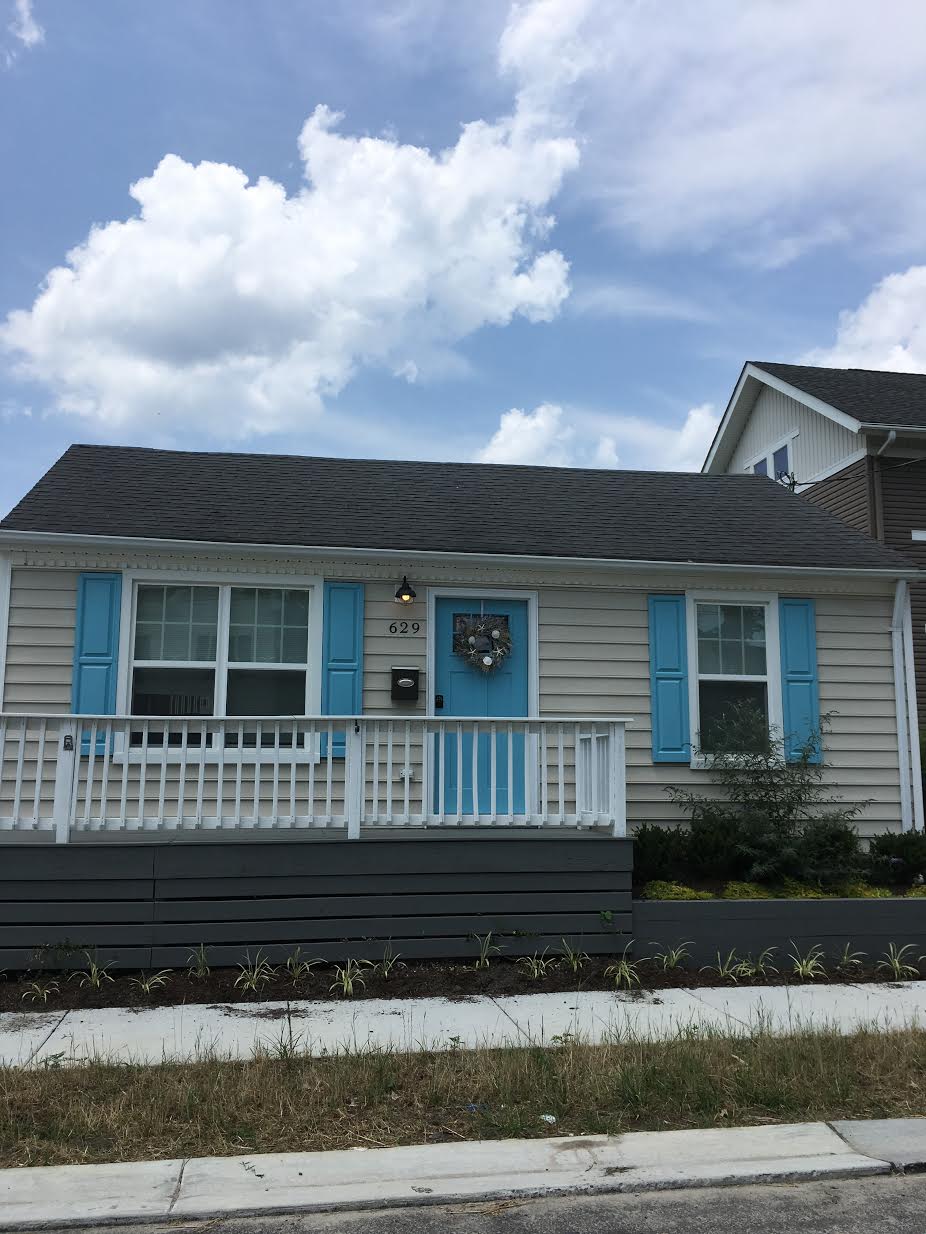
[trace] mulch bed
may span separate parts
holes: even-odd
[[[81,975],[64,973],[11,975],[0,982],[0,1011],[48,1011],[105,1007],[142,1008],[183,1004],[246,1003],[295,1000],[335,1000],[339,991],[331,989],[336,977],[333,965],[315,968],[310,976],[294,983],[282,967],[256,994],[243,991],[235,985],[240,969],[215,968],[205,977],[195,977],[184,970],[173,970],[167,984],[146,994],[131,982],[137,974],[115,969],[99,991],[79,984]],[[488,969],[475,969],[473,962],[399,962],[387,978],[369,968],[361,970],[364,985],[356,984],[352,999],[440,997],[456,1000],[480,996],[501,996],[614,989],[614,978],[604,973],[615,958],[589,958],[578,977],[557,961],[542,978],[532,979],[514,960],[494,959]],[[806,983],[788,972],[734,981],[703,969],[677,968],[666,971],[651,962],[639,962],[640,990],[685,989],[714,987],[888,982],[892,975],[873,966],[850,971],[833,971]],[[53,982],[46,1001],[29,997],[34,981],[46,986]],[[790,967],[786,956],[777,956],[781,969]]]

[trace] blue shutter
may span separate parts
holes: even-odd
[[[119,573],[82,573],[78,580],[72,697],[72,713],[110,715],[115,714],[118,664],[122,577]],[[87,753],[89,749],[89,734],[85,731],[82,735],[82,752]],[[104,743],[102,737],[98,741],[98,752],[102,752]]]
[[[359,583],[326,582],[324,590],[322,713],[326,715],[360,715],[362,706],[364,586]],[[345,757],[345,732],[334,733],[333,757]],[[322,739],[322,757],[327,755],[326,740]]]
[[[783,715],[783,731],[786,756],[790,762],[797,760],[803,747],[813,733],[818,733],[820,720],[814,601],[810,599],[781,598],[779,602],[779,631],[781,654]],[[819,763],[823,760],[819,740],[810,762]]]
[[[686,612],[684,595],[649,595],[649,634],[650,652],[653,762],[689,762],[691,757],[688,688]]]

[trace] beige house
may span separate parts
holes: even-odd
[[[923,825],[908,597],[915,569],[906,559],[778,485],[747,474],[682,474],[323,459],[74,446],[0,524],[0,842],[271,837],[334,839],[492,829],[628,834],[638,823],[674,821],[666,787],[710,783],[698,750],[711,748],[711,727],[735,701],[757,705],[794,751],[827,714],[826,776],[846,800],[869,801],[859,823],[864,834]]]

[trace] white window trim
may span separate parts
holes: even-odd
[[[277,589],[305,590],[309,592],[309,640],[306,666],[305,715],[319,715],[321,710],[323,595],[323,578],[313,575],[231,574],[227,572],[205,571],[192,574],[158,570],[123,571],[117,692],[120,714],[129,715],[131,706],[136,599],[139,584],[219,587],[218,631],[227,630],[230,588],[235,586]],[[214,717],[225,718],[225,697],[228,663],[226,641],[219,637],[214,665],[215,675]],[[139,666],[168,667],[183,667],[182,662],[138,661]],[[262,664],[253,667],[302,669],[304,665]],[[190,662],[189,667],[202,668],[208,662]],[[235,661],[235,667],[250,667]]]
[[[779,629],[779,594],[775,593],[693,591],[686,593],[686,618],[689,686],[689,717],[692,748],[690,764],[692,769],[701,770],[706,768],[707,760],[695,750],[700,740],[698,649],[696,607],[698,603],[762,606],[766,608],[766,677],[709,674],[705,677],[734,681],[753,682],[763,680],[767,682],[768,716],[770,728],[783,732],[783,711],[781,681],[781,663]]]
[[[788,434],[758,453],[743,465],[743,470],[748,473],[752,471],[756,464],[764,460],[768,468],[768,478],[775,480],[776,478],[773,473],[773,459],[774,453],[787,445],[789,452],[789,471],[794,472],[794,463],[792,443],[799,435],[799,429],[792,429]]]

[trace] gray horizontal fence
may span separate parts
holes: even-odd
[[[449,958],[474,955],[479,947],[472,936],[492,932],[506,955],[520,955],[560,945],[562,938],[594,955],[620,951],[631,936],[631,842],[608,837],[520,836],[509,838],[455,835],[453,839],[330,841],[312,843],[144,844],[16,848],[0,852],[0,969],[68,968],[82,965],[84,949],[126,968],[185,965],[191,949],[205,943],[212,965],[236,964],[260,948],[275,962],[301,946],[305,956],[333,960],[381,957],[387,943],[406,958]]]
[[[784,960],[795,946],[804,954],[811,946],[821,946],[830,958],[841,954],[847,943],[877,961],[892,942],[900,946],[912,943],[918,955],[926,953],[926,899],[885,899],[661,901],[633,901],[633,931],[635,955],[651,955],[654,949],[687,942],[692,964],[704,965],[715,962],[718,951],[724,958],[733,948],[739,956],[756,955],[768,947],[776,947]]]

